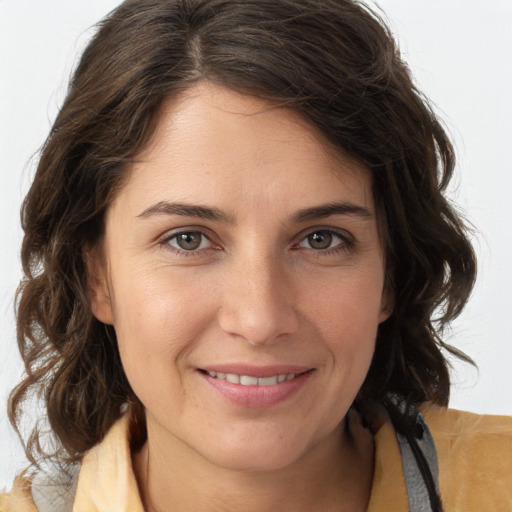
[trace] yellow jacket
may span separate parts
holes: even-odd
[[[444,512],[512,512],[512,418],[500,416],[485,416],[427,405],[420,408],[435,441],[439,465],[439,481]],[[103,441],[88,452],[82,462],[72,512],[144,512],[132,467],[128,434],[130,418],[123,416],[111,429]],[[389,423],[384,423],[375,435],[375,465],[373,486],[367,512],[407,512],[409,508],[400,452],[393,428]],[[0,512],[38,512],[32,496],[30,480],[18,476],[11,492],[0,497]]]

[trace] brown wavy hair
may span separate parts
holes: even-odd
[[[443,195],[454,170],[454,154],[451,143],[429,103],[416,88],[383,19],[356,0],[127,0],[100,23],[96,34],[84,52],[70,84],[68,94],[41,153],[33,184],[22,206],[24,278],[17,293],[17,339],[27,372],[23,380],[10,394],[9,419],[17,429],[28,397],[35,391],[43,401],[56,444],[53,450],[43,450],[37,427],[25,444],[29,460],[76,461],[103,437],[128,401],[143,425],[143,407],[133,393],[121,365],[114,328],[99,322],[91,313],[87,268],[87,250],[101,241],[106,210],[125,179],[128,168],[152,136],[163,100],[175,97],[201,79],[259,97],[297,111],[342,152],[365,164],[372,172],[374,193],[387,265],[387,283],[394,296],[393,314],[379,328],[374,359],[357,401],[373,400],[389,405],[390,397],[398,397],[410,406],[427,401],[447,405],[451,383],[444,351],[469,359],[442,341],[442,329],[462,311],[475,281],[475,257],[463,222]]]

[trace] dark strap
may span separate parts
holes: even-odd
[[[410,512],[442,512],[439,487],[439,475],[437,451],[432,435],[422,415],[418,413],[415,433],[410,433],[403,435],[395,431],[396,436],[400,449]]]

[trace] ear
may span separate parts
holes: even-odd
[[[89,291],[91,307],[92,312],[97,319],[103,323],[113,325],[114,319],[108,275],[109,275],[106,259],[101,248],[96,247],[86,251],[85,261],[87,266]]]
[[[394,305],[394,294],[392,289],[388,282],[386,283],[382,295],[381,304],[381,308],[378,319],[379,323],[386,321],[391,315],[393,311]]]

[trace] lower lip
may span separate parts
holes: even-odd
[[[294,395],[304,386],[311,376],[314,371],[310,370],[295,377],[294,379],[273,385],[249,386],[239,384],[231,383],[225,380],[210,377],[209,375],[199,372],[199,374],[208,385],[226,399],[239,406],[249,408],[266,408],[274,406],[290,398]]]

